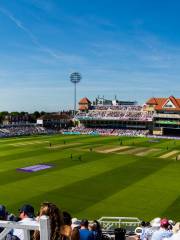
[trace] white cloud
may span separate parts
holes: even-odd
[[[74,62],[82,64],[86,61],[84,57],[77,55],[62,53],[53,50],[53,49],[43,46],[38,39],[23,23],[16,17],[10,12],[6,9],[0,6],[0,12],[7,17],[21,30],[25,33],[27,34],[27,35],[35,46],[41,51],[48,54],[51,57],[57,60],[63,61],[70,64],[74,63]]]

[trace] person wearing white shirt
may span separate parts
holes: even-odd
[[[162,219],[161,222],[161,226],[159,230],[153,233],[151,240],[163,240],[164,238],[168,238],[168,239],[173,235],[172,231],[168,229],[169,223],[167,219]]]
[[[19,214],[20,212],[19,216],[21,220],[17,223],[22,224],[30,224],[35,223],[37,222],[34,217],[35,217],[34,213],[34,209],[31,205],[25,204],[27,205],[23,205],[19,210]],[[24,234],[24,230],[22,229],[13,229],[12,235],[16,237],[17,239],[22,240],[26,240]]]
[[[162,240],[180,240],[180,222],[177,222],[173,228],[173,235],[169,238],[165,238]]]

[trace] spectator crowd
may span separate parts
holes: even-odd
[[[83,127],[75,127],[70,130],[66,131],[64,131],[64,133],[69,131],[69,132],[73,133],[86,134],[93,135],[97,134],[98,135],[115,136],[146,136],[149,132],[149,130],[141,130],[123,129],[115,129],[95,128],[88,128],[81,126]]]
[[[49,217],[50,225],[50,240],[98,240],[102,239],[102,233],[101,228],[99,222],[95,220],[90,222],[86,219],[79,220],[76,218],[72,218],[70,214],[66,211],[62,211],[58,206],[49,202],[45,202],[41,204],[39,211],[37,215],[35,215],[34,207],[28,204],[23,205],[19,209],[19,215],[18,217],[13,214],[9,214],[6,209],[5,205],[0,205],[0,220],[17,222],[21,225],[22,224],[30,224],[32,225],[38,222],[41,216],[45,216]],[[5,240],[26,240],[23,229],[11,229],[5,238]],[[37,230],[30,231],[30,240],[40,240],[40,232]],[[4,230],[0,225],[0,234]]]
[[[142,221],[141,226],[137,227],[130,235],[126,234],[126,229],[118,228],[120,229],[114,229],[114,235],[111,236],[102,229],[100,223],[96,220],[92,221],[88,221],[87,219],[78,220],[77,218],[72,218],[70,214],[66,211],[62,211],[58,206],[52,203],[48,202],[41,203],[41,205],[37,215],[35,214],[34,207],[28,204],[23,205],[19,209],[19,213],[18,217],[13,214],[9,214],[6,209],[5,205],[0,205],[0,220],[7,221],[12,221],[17,222],[21,225],[22,224],[27,224],[31,223],[32,225],[38,222],[41,216],[48,216],[50,224],[50,240],[103,240],[108,239],[123,240],[127,239],[142,240],[180,240],[180,223],[169,220],[165,218],[155,218],[150,222],[146,222]],[[11,229],[7,234],[4,240],[26,240],[23,229]],[[40,240],[40,232],[37,230],[30,231],[30,240]],[[4,230],[0,225],[0,233]]]
[[[9,127],[4,127],[0,128],[0,136],[1,138],[6,137],[20,136],[27,135],[33,135],[48,134],[55,133],[58,131],[47,129],[43,128],[45,127],[31,126],[7,126]]]
[[[180,238],[180,222],[175,222],[171,220],[169,220],[165,218],[161,219],[162,218],[155,218],[150,222],[146,222],[142,221],[141,226],[142,227],[138,227],[135,231],[137,235],[133,238],[135,239],[144,240],[179,240]]]
[[[116,120],[128,120],[145,121],[152,120],[153,116],[152,114],[144,111],[142,106],[126,106],[121,105],[123,106],[98,106],[94,109],[90,110],[86,113],[87,112],[78,112],[76,116],[77,119],[97,119]]]

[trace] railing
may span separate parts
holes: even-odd
[[[156,119],[157,117],[160,118],[169,118],[180,119],[180,114],[179,113],[175,114],[168,114],[156,113],[153,115]]]
[[[0,221],[0,227],[4,228],[4,229],[0,234],[0,240],[4,240],[7,234],[13,229],[20,229],[24,231],[24,239],[26,240],[30,240],[30,230],[36,230],[40,231],[40,240],[50,240],[50,227],[49,218],[46,216],[41,216],[39,221],[37,222],[30,222],[27,224],[22,224],[17,222],[7,221]],[[99,221],[101,225],[104,230],[109,230],[122,227],[134,227],[134,228],[140,225],[140,219],[133,217],[102,217],[97,221]]]
[[[39,222],[30,222],[27,224],[21,224],[17,222],[7,221],[0,221],[0,227],[4,228],[4,229],[0,234],[0,240],[4,240],[7,234],[13,229],[22,229],[24,232],[24,239],[26,240],[30,240],[30,230],[39,230],[40,232],[40,240],[50,240],[50,227],[49,218],[46,216],[41,216]]]
[[[116,228],[125,227],[136,227],[140,225],[141,221],[140,219],[133,217],[102,217],[97,221],[99,221],[103,229],[108,230]]]

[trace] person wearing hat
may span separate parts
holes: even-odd
[[[161,219],[160,224],[160,229],[157,231],[153,233],[151,240],[163,240],[165,238],[170,238],[172,235],[173,234],[172,231],[168,229],[169,224],[168,219],[164,218],[165,219]]]
[[[172,232],[173,230],[173,235],[167,240],[179,240],[180,238],[180,222],[177,222],[173,227]]]
[[[18,222],[21,224],[23,224],[36,223],[34,211],[34,208],[30,205],[26,204],[22,206],[19,210],[19,218],[22,219]],[[13,229],[12,235],[14,236],[12,237],[15,237],[20,240],[25,240],[24,231],[21,229]]]
[[[74,229],[74,228],[78,228],[79,229],[81,225],[81,221],[76,218],[72,218],[71,228]]]
[[[148,225],[144,232],[143,240],[151,240],[153,233],[159,230],[160,226],[160,224],[161,218],[157,217],[158,218],[154,218],[152,221],[151,219],[150,226]]]

